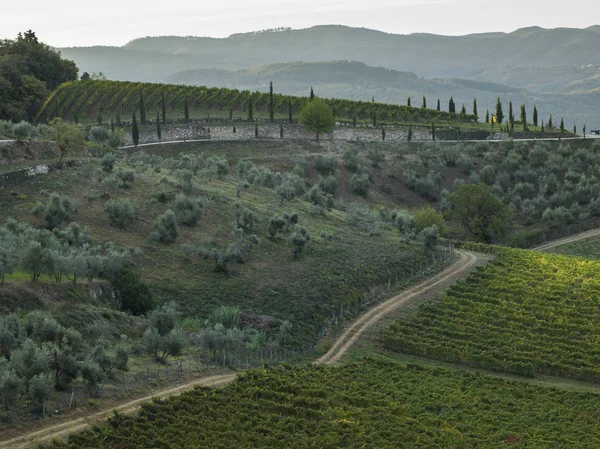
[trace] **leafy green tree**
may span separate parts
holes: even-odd
[[[290,237],[290,241],[294,246],[293,252],[294,258],[297,258],[299,254],[303,252],[305,248],[309,243],[311,239],[311,234],[306,228],[299,226],[295,231]]]
[[[0,366],[0,394],[3,399],[5,410],[9,411],[13,404],[15,403],[19,396],[19,391],[23,384],[22,380],[13,369],[8,366]]]
[[[105,211],[108,215],[110,221],[112,225],[124,229],[130,228],[136,221],[138,213],[138,206],[136,200],[126,199],[111,199],[106,204]]]
[[[422,230],[420,234],[423,238],[424,242],[424,252],[426,255],[430,255],[434,254],[439,240],[439,230],[435,224]]]
[[[192,198],[188,197],[184,194],[178,194],[175,199],[173,204],[173,208],[180,223],[186,226],[195,226],[201,218],[204,207],[203,199]]]
[[[446,224],[442,213],[435,210],[431,206],[427,205],[422,207],[414,212],[414,218],[415,222],[416,232],[419,233],[425,229],[435,225],[438,231],[439,235],[444,235],[446,230]]]
[[[50,397],[54,389],[53,381],[51,375],[47,373],[40,373],[32,377],[29,381],[29,386],[27,394],[27,397],[34,402],[40,405],[42,409],[42,416],[45,416],[45,410],[46,402]]]
[[[469,237],[481,242],[490,243],[495,239],[503,236],[506,232],[508,221],[510,214],[508,208],[492,194],[491,186],[481,183],[479,184],[465,184],[458,187],[455,193],[448,195],[447,199],[450,205],[450,209],[448,214],[451,219],[455,220],[465,227]]]
[[[60,118],[55,118],[49,123],[51,127],[49,131],[49,138],[57,143],[60,153],[59,163],[61,163],[65,155],[75,153],[84,149],[85,145],[85,136],[79,129],[77,126],[64,121]]]
[[[54,192],[50,195],[48,203],[45,208],[45,214],[44,218],[49,229],[55,228],[61,225],[76,209],[76,203],[65,196],[60,195]]]
[[[554,127],[552,114],[550,114],[547,124],[547,128],[548,130],[552,130]]]
[[[107,129],[103,126],[92,126],[89,131],[89,140],[100,145],[104,145],[109,138],[109,133]]]
[[[496,109],[495,113],[496,121],[498,124],[502,124],[504,117],[502,105],[502,103],[499,96],[497,99],[496,105]]]
[[[137,122],[135,112],[133,112],[132,117],[132,139],[134,146],[138,147],[137,146],[139,143],[139,131]]]
[[[412,125],[410,125],[409,128],[407,136],[407,140],[408,142],[412,141],[413,135]],[[435,138],[434,139],[435,141]]]
[[[367,173],[356,173],[351,177],[350,181],[350,185],[351,191],[357,194],[362,195],[367,195],[371,184],[369,176]]]
[[[330,107],[318,97],[304,106],[300,112],[299,117],[299,122],[308,130],[316,133],[317,139],[319,141],[319,134],[331,132],[334,128],[335,122],[335,118]]]

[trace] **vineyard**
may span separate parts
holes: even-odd
[[[190,120],[207,119],[250,119],[268,119],[270,115],[270,94],[232,89],[130,82],[89,80],[68,82],[62,85],[51,95],[38,114],[38,120],[45,121],[58,117],[82,123],[93,122],[119,117],[129,120],[133,111],[139,111],[141,105],[150,118],[155,118],[157,113],[162,114],[164,101],[165,117],[161,119],[167,122],[179,121],[185,119],[186,103]],[[338,99],[326,99],[327,103],[331,106],[339,120],[349,122],[413,123],[429,124],[440,121],[461,122],[469,123],[475,120],[471,115],[461,116],[431,109]],[[310,98],[275,94],[273,99],[274,119],[281,120],[295,119],[301,108]]]
[[[598,274],[600,263],[566,256],[541,254],[519,250],[506,250],[493,262],[479,269],[466,280],[449,289],[441,300],[423,304],[415,317],[393,323],[383,330],[382,339],[387,348],[395,351],[504,372],[533,377],[537,373],[595,381],[600,382],[600,330],[598,323],[600,302]]]
[[[600,259],[600,238],[596,237],[592,237],[587,239],[566,244],[552,249],[551,252],[559,254],[571,255],[583,257],[590,259]]]
[[[118,447],[122,448],[175,447],[246,448],[254,447],[275,448],[291,447],[322,448],[356,447],[371,448],[428,447],[461,448],[486,447],[557,447],[597,448],[600,444],[597,423],[600,418],[600,395],[585,393],[575,393],[486,377],[476,374],[367,360],[341,367],[307,366],[293,369],[287,366],[247,372],[234,384],[222,390],[197,389],[166,401],[157,400],[143,406],[138,416],[114,415],[104,427],[71,436],[68,443],[55,442],[53,447],[82,448]]]

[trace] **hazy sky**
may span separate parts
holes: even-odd
[[[22,3],[3,0],[0,10],[0,38],[14,38],[19,31],[33,29],[41,40],[54,46],[122,45],[136,37],[164,35],[185,35],[223,37],[236,33],[279,27],[304,28],[321,24],[339,24],[376,29],[399,34],[421,32],[454,35],[491,31],[512,31],[518,28],[535,25],[548,28],[561,27],[585,27],[600,23],[600,0],[594,0],[442,0],[221,0],[215,1],[201,0],[172,2],[161,0],[104,0],[92,4],[76,0],[31,0]]]

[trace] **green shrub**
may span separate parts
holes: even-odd
[[[189,197],[184,194],[177,194],[173,203],[173,208],[180,223],[186,226],[195,226],[201,218],[204,206],[202,199]]]
[[[44,218],[47,224],[48,228],[52,229],[57,227],[65,221],[77,208],[76,202],[56,193],[51,193],[48,203],[45,207],[45,214]]]
[[[356,173],[351,177],[350,182],[350,188],[352,192],[363,196],[367,195],[371,184],[369,176],[366,174],[360,174]]]
[[[329,155],[325,156],[321,155],[317,155],[315,158],[315,165],[318,172],[324,175],[329,175],[334,173],[338,168],[338,158],[334,155]]]
[[[126,311],[134,315],[143,315],[152,310],[154,301],[151,289],[143,282],[138,273],[130,270],[126,270],[114,275],[110,281],[118,299],[121,310]]]
[[[177,219],[175,213],[169,209],[162,215],[157,218],[154,224],[153,230],[150,236],[151,240],[152,240],[164,243],[173,243],[179,235],[179,229],[177,225]]]
[[[120,228],[126,229],[133,225],[133,224],[137,218],[138,205],[136,201],[127,199],[111,199],[106,204],[105,211],[108,215],[111,224]]]

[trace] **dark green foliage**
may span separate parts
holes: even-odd
[[[156,128],[157,136],[160,143],[162,140],[161,123],[160,119],[159,112],[157,112],[156,121]]]
[[[140,90],[139,95],[139,103],[140,123],[143,125],[147,124],[146,123],[146,108],[143,96],[143,92],[144,91]]]
[[[435,253],[435,250],[438,243],[439,237],[439,231],[436,225],[431,226],[426,228],[421,231],[421,235],[424,241],[424,251],[426,255],[430,255]]]
[[[456,106],[452,96],[449,101],[449,105],[448,110],[449,113],[456,113]]]
[[[52,91],[65,82],[77,79],[78,69],[73,62],[61,58],[60,53],[49,46],[39,41],[34,32],[30,30],[24,33],[20,33],[15,40],[0,40],[0,120],[9,120],[14,122],[22,120],[33,121],[39,109]]]
[[[165,213],[159,216],[156,220],[153,229],[149,239],[163,243],[173,243],[179,235],[179,229],[177,223],[177,218],[175,214],[172,210],[168,209]]]
[[[351,177],[350,182],[350,187],[353,193],[365,196],[367,195],[371,184],[369,175],[365,173],[360,174],[356,173]]]
[[[190,120],[189,109],[189,101],[187,95],[186,95],[184,99],[184,104],[183,102],[184,110],[184,120],[187,124]]]
[[[476,122],[477,120],[478,122],[478,115],[477,100],[478,99],[474,98],[473,103],[473,111],[472,115],[474,116]]]
[[[160,104],[162,113],[162,123],[165,124],[167,119],[166,116],[166,102],[164,92],[164,90],[162,90],[161,93],[161,100]]]
[[[144,283],[137,272],[130,270],[125,270],[114,275],[110,280],[117,297],[118,302],[121,309],[135,315],[143,315],[149,312],[153,307],[154,301],[151,289]]]
[[[496,121],[498,124],[502,124],[504,117],[502,105],[500,98],[499,96],[497,99],[495,113]]]
[[[247,207],[239,202],[234,203],[235,218],[236,216],[236,223],[238,227],[252,231],[254,227],[254,225],[258,223],[258,218],[257,214]]]
[[[488,243],[503,236],[506,232],[507,222],[509,215],[507,207],[492,194],[491,189],[488,185],[482,183],[480,184],[466,184],[458,187],[457,191],[449,196],[448,200],[451,206],[449,213],[450,217],[463,225],[466,229],[469,237],[479,241]]]
[[[270,84],[269,101],[269,112],[270,122],[274,124],[274,107],[273,88],[273,83],[271,80]]]
[[[565,127],[564,120],[565,119],[561,118],[560,127],[561,134],[564,134],[565,130]]]
[[[49,229],[55,228],[61,225],[64,221],[68,219],[72,213],[76,210],[76,203],[65,196],[60,195],[56,193],[52,193],[49,198],[48,203],[45,207],[45,211],[44,218]]]
[[[139,144],[139,130],[136,118],[135,111],[132,115],[132,126],[131,130],[132,134],[132,140],[135,147]]]
[[[191,198],[183,194],[177,194],[173,203],[173,210],[175,211],[178,221],[185,226],[195,226],[201,218],[204,206],[203,200],[198,198]]]
[[[251,98],[248,102],[248,121],[252,121],[253,119],[253,106]]]
[[[296,259],[304,250],[308,245],[311,239],[311,234],[306,228],[301,226],[297,226],[293,234],[289,238],[290,242],[294,245],[293,254]]]
[[[338,168],[338,159],[336,155],[325,155],[327,156],[320,155],[315,156],[315,166],[318,172],[324,175],[330,175],[336,172]]]

